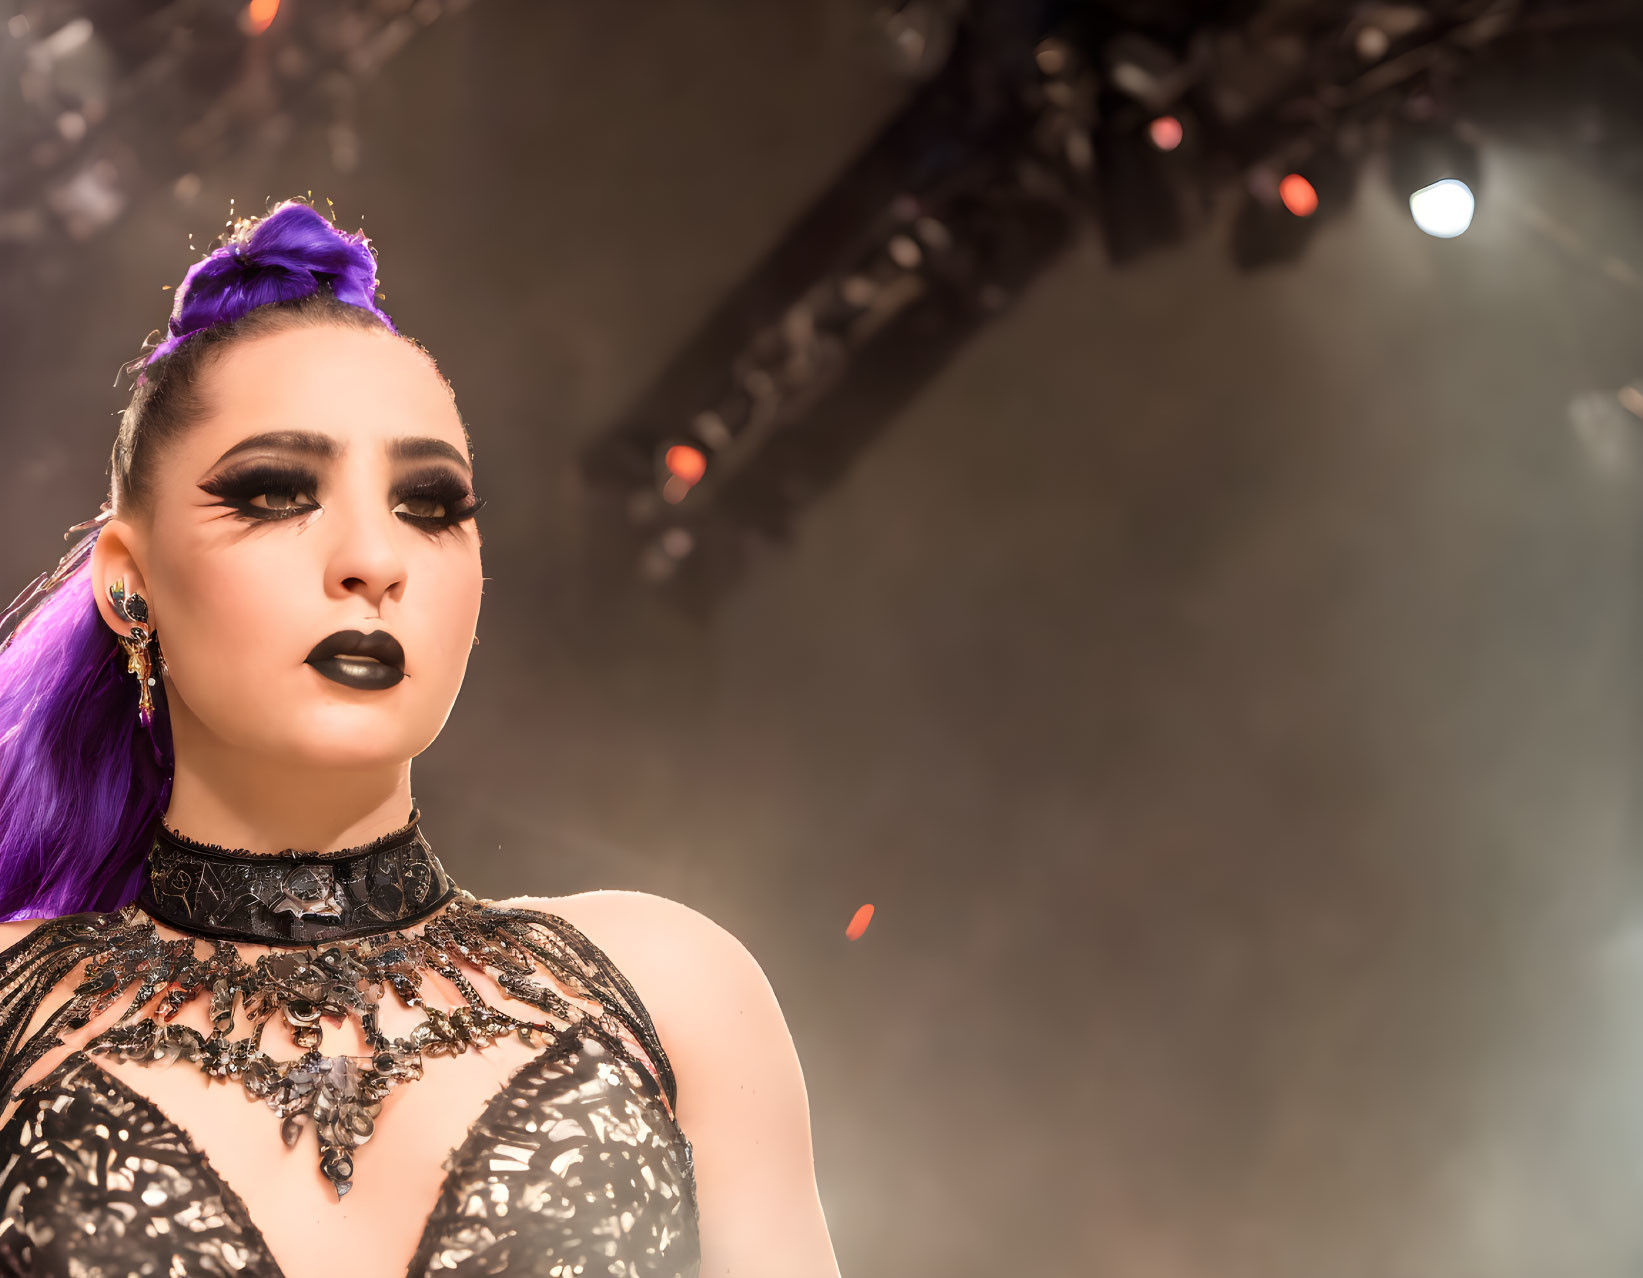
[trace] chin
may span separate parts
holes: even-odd
[[[396,704],[390,692],[360,695],[354,704],[330,704],[313,707],[306,712],[288,716],[280,751],[295,762],[339,769],[370,769],[404,763],[421,751],[433,734],[426,727],[432,716],[403,702]]]
[[[417,752],[415,743],[387,741],[374,744],[374,748],[363,743],[354,744],[331,739],[309,743],[298,742],[293,752],[297,761],[311,766],[340,771],[370,771],[407,763]]]

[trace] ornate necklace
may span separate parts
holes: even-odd
[[[421,1077],[423,1056],[459,1053],[507,1036],[573,1048],[590,1037],[659,1080],[671,1110],[677,1099],[672,1071],[642,1003],[612,962],[578,930],[558,916],[479,900],[452,883],[419,829],[415,811],[406,826],[365,846],[324,854],[289,851],[269,856],[199,844],[158,825],[137,902],[112,912],[76,914],[48,921],[0,955],[0,1100],[9,1101],[25,1072],[73,1029],[82,1028],[135,988],[121,1019],[85,1043],[83,1051],[147,1063],[188,1062],[212,1077],[233,1078],[280,1117],[285,1143],[294,1145],[310,1125],[317,1136],[321,1169],[341,1196],[351,1188],[355,1149],[369,1140],[383,1100],[395,1087]],[[321,1055],[322,1021],[356,1021],[369,1050],[363,1055]],[[487,972],[505,993],[546,1014],[542,1020],[523,1020],[488,1004],[463,971]],[[389,1037],[378,1025],[378,1004],[387,990],[425,1017],[403,1037]],[[82,962],[84,978],[27,1042],[20,1041],[42,1000]],[[426,1005],[420,987],[427,971],[450,981],[467,1002],[448,1013]],[[301,1056],[277,1060],[259,1045],[266,1025],[277,1018],[287,1026]],[[211,1034],[173,1022],[181,1008],[198,997],[208,999]],[[246,963],[232,941],[282,947]],[[161,938],[155,920],[189,936]],[[208,941],[208,953],[198,954],[195,936]]]

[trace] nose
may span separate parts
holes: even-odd
[[[332,545],[327,577],[327,590],[338,596],[359,595],[378,613],[385,599],[398,599],[402,593],[406,577],[406,561],[401,549],[404,528],[393,514],[385,509],[373,511],[357,507],[350,509],[328,508],[324,517],[332,520]]]

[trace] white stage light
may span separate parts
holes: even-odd
[[[1452,178],[1446,178],[1414,191],[1409,200],[1411,213],[1416,224],[1424,232],[1437,238],[1454,238],[1465,232],[1471,224],[1475,209],[1475,197],[1465,182]]]

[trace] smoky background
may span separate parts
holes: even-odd
[[[452,721],[413,773],[429,836],[463,886],[487,897],[621,887],[665,894],[710,915],[749,946],[780,996],[807,1074],[821,1193],[844,1274],[1537,1278],[1634,1274],[1642,1260],[1643,891],[1638,854],[1643,245],[1634,6],[875,6],[865,0],[287,4],[11,4],[1,60],[8,103],[0,209],[3,573],[19,586],[61,554],[60,530],[96,512],[129,361],[226,218],[305,191],[374,238],[387,310],[439,358],[474,436],[488,581],[480,644]],[[1410,121],[1470,146],[1478,204],[1466,234],[1439,240],[1412,223],[1396,139]],[[728,386],[748,386],[772,330],[788,384],[763,442],[700,424]],[[855,311],[830,345],[792,318],[832,290]],[[941,236],[995,246],[989,265],[940,277]],[[1429,61],[1356,101],[1328,95],[1426,48]],[[1317,198],[1304,226],[1281,192],[1294,173]],[[1511,21],[1584,14],[1512,40]]]

